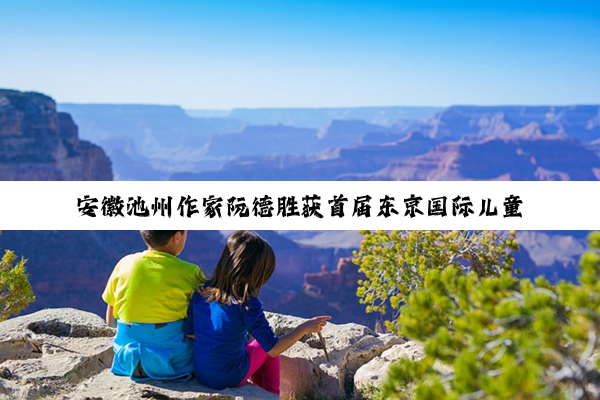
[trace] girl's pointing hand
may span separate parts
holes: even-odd
[[[333,318],[330,316],[319,316],[310,319],[302,324],[303,329],[305,333],[315,333],[320,332],[326,324],[329,319]]]

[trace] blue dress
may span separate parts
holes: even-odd
[[[150,379],[163,380],[187,380],[191,378],[193,370],[193,342],[184,336],[183,331],[184,320],[180,320],[162,326],[153,324],[133,324],[118,322],[117,333],[114,339],[114,357],[111,372],[117,375],[129,376],[132,380],[141,381]],[[140,362],[147,377],[142,378],[134,377],[134,372]]]
[[[201,384],[216,389],[221,389],[238,386],[246,376],[250,365],[250,361],[245,349],[248,332],[256,339],[265,352],[270,351],[278,341],[265,316],[259,298],[252,297],[242,304],[223,305],[217,302],[206,303],[206,298],[196,292],[192,297],[184,330],[186,335],[195,335],[194,346],[194,365],[195,377]]]

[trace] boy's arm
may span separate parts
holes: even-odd
[[[117,323],[113,313],[113,306],[111,305],[107,305],[106,316],[106,322],[109,327],[113,327],[115,328],[117,327]]]
[[[104,291],[102,295],[102,299],[107,303],[107,308],[105,318],[106,323],[110,327],[117,327],[117,323],[114,314],[114,308],[115,300],[114,296],[115,288],[115,277],[118,273],[121,263],[122,259],[117,263],[107,283]]]
[[[184,335],[187,337],[195,340],[194,324],[193,309],[193,295],[189,305],[188,306],[187,317],[185,321],[184,322],[183,331],[184,329]]]

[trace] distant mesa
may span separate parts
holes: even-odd
[[[218,135],[214,135],[210,141],[208,148],[207,155],[212,156],[235,156],[252,155],[303,154],[315,152],[319,149],[318,144],[319,142],[316,129],[293,127],[280,124],[268,125],[247,126],[239,133],[235,133]]]
[[[54,100],[43,94],[0,89],[0,180],[113,180],[111,162],[101,148],[89,142],[79,140],[77,127],[69,114],[57,112]]]
[[[188,115],[179,105],[112,104],[83,104],[61,103],[58,108],[71,114],[81,127],[83,138],[96,142],[104,140],[126,137],[132,138],[138,153],[145,157],[160,157],[166,149],[175,149],[181,145],[197,147],[205,145],[213,135],[228,133],[239,132],[245,125],[242,121],[230,118],[211,117],[207,118],[195,118]]]
[[[426,153],[435,147],[438,142],[418,133],[412,133],[394,142],[388,143],[339,148],[327,150],[308,155],[254,156],[239,157],[225,164],[221,170],[196,173],[180,173],[171,175],[171,180],[266,180],[270,181],[285,180],[295,181],[304,180],[336,180],[340,176],[350,171],[361,173],[375,173],[393,161],[417,155]]]
[[[526,181],[547,180],[597,180],[600,169],[600,158],[596,153],[576,140],[560,135],[542,135],[533,124],[528,127],[519,130],[513,135],[507,134],[502,137],[492,137],[480,139],[444,142],[428,153],[400,160],[393,161],[377,172],[368,174],[344,174],[338,178],[342,180],[510,180]]]
[[[600,105],[548,106],[468,106],[460,105],[447,108],[426,121],[417,125],[419,129],[428,136],[441,140],[458,140],[464,135],[475,135],[483,137],[496,136],[502,136],[510,132],[523,128],[531,123],[537,123],[544,134],[566,134],[570,137],[585,143],[595,140],[600,136]],[[410,127],[415,130],[415,125]]]
[[[333,120],[323,133],[320,146],[323,148],[342,147],[346,147],[356,145],[363,143],[363,138],[368,134],[379,134],[390,133],[390,127],[368,123],[362,120]]]
[[[244,121],[251,125],[275,125],[279,123],[289,126],[322,129],[328,125],[334,120],[361,120],[371,124],[390,126],[403,119],[415,120],[428,118],[444,109],[440,107],[390,106],[386,107],[340,107],[318,108],[257,108],[253,109],[243,108],[234,109],[226,116]],[[204,115],[193,111],[187,111],[192,115]]]

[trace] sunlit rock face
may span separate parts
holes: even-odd
[[[54,100],[40,93],[0,90],[0,180],[112,180],[111,162],[101,148],[89,142],[79,140],[77,127],[69,114],[57,112]]]

